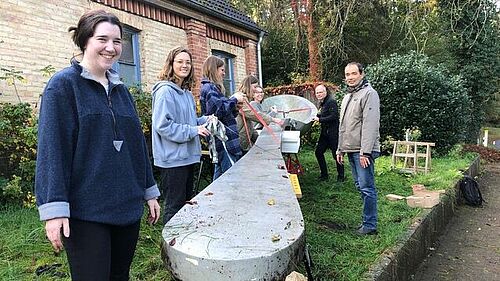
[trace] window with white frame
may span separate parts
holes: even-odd
[[[132,86],[140,86],[141,83],[139,51],[139,32],[131,27],[125,26],[123,27],[122,46],[122,53],[120,58],[117,63],[113,64],[113,69],[118,72],[123,83],[129,87]]]
[[[226,96],[231,96],[235,91],[234,70],[234,62],[235,56],[225,52],[213,50],[212,54],[224,60],[225,66],[225,75],[223,84],[225,88],[226,92]]]

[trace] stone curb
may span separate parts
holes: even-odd
[[[455,205],[460,197],[459,183],[457,182],[454,188],[447,191],[441,199],[440,203],[431,209],[424,209],[422,213],[409,228],[398,244],[390,250],[388,254],[383,254],[376,262],[365,276],[364,280],[374,280],[378,281],[395,280],[399,281],[410,280],[413,275],[420,264],[427,256],[430,251],[429,249],[440,236],[446,228],[447,224],[455,212]],[[480,158],[476,157],[464,174],[474,177],[479,173]]]

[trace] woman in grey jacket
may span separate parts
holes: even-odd
[[[152,140],[154,165],[161,169],[161,185],[165,198],[165,208],[164,223],[168,222],[182,207],[184,203],[192,198],[193,194],[194,164],[200,163],[201,153],[200,136],[208,136],[209,132],[204,125],[208,119],[205,115],[197,119],[195,101],[190,90],[194,83],[194,71],[192,67],[192,56],[188,49],[181,47],[177,47],[170,51],[159,77],[161,80],[153,86],[152,109]]]

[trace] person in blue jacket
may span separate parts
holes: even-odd
[[[66,249],[72,280],[128,280],[130,268],[136,247],[144,204],[148,206],[150,223],[156,223],[161,213],[157,198],[160,194],[153,177],[145,140],[131,95],[116,73],[111,69],[122,53],[122,28],[119,19],[114,15],[103,10],[94,10],[86,13],[80,18],[77,26],[69,28],[74,42],[83,53],[80,63],[72,58],[71,66],[60,71],[51,78],[43,93],[39,118],[38,139],[35,186],[36,198],[40,219],[45,222],[46,234],[56,252]]]
[[[218,163],[215,164],[213,180],[215,180],[231,167],[233,163],[237,161],[242,155],[238,133],[236,118],[238,116],[239,108],[238,104],[243,104],[246,95],[238,92],[230,97],[225,97],[225,89],[223,84],[223,80],[225,75],[225,66],[224,61],[216,56],[209,56],[205,61],[203,65],[203,77],[201,82],[200,99],[201,110],[203,115],[214,115],[224,124],[227,138],[228,138],[225,144],[226,148],[224,148],[223,143],[216,137],[216,147],[218,159]]]
[[[168,222],[182,207],[188,201],[193,197],[194,165],[200,162],[201,150],[200,136],[208,136],[210,132],[204,127],[208,116],[197,117],[195,101],[190,91],[194,84],[194,69],[192,65],[192,55],[188,49],[181,47],[176,47],[169,52],[165,63],[159,76],[160,81],[154,85],[152,93],[152,138],[154,165],[161,169],[161,188],[165,196],[165,204],[164,223]]]

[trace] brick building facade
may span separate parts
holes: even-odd
[[[15,86],[0,79],[0,102],[29,102],[36,105],[47,80],[47,68],[57,71],[69,65],[71,58],[80,53],[71,40],[71,34],[67,32],[69,26],[75,26],[80,16],[86,11],[92,9],[105,9],[117,15],[124,24],[129,37],[124,37],[124,50],[118,69],[123,78],[129,79],[131,85],[140,83],[145,90],[150,90],[156,81],[168,51],[175,46],[187,46],[193,54],[193,63],[198,83],[192,92],[197,96],[201,74],[201,67],[205,58],[212,54],[223,57],[228,64],[226,68],[228,89],[234,91],[245,76],[249,74],[258,75],[257,45],[262,31],[254,22],[223,0],[96,0],[1,0],[0,5],[0,69],[0,77],[11,71],[20,71],[25,81],[15,80]]]

